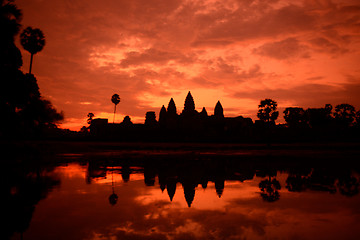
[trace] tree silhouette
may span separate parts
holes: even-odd
[[[304,109],[299,107],[289,107],[284,110],[284,118],[287,123],[289,127],[297,127],[302,125],[306,123],[306,115]]]
[[[356,115],[355,109],[352,105],[348,104],[340,104],[335,107],[335,111],[334,116],[336,121],[340,124],[346,127],[348,127],[354,122]]]
[[[278,180],[274,179],[271,180],[271,178],[269,175],[269,179],[264,180],[259,183],[259,187],[262,193],[261,194],[262,199],[269,202],[273,202],[279,199],[280,195],[278,191],[279,190],[281,189],[281,186]]]
[[[90,126],[93,119],[94,116],[96,116],[92,113],[88,113],[87,118],[88,116],[87,122]]]
[[[260,100],[260,105],[258,105],[259,110],[258,111],[257,116],[261,121],[268,122],[274,122],[278,117],[279,113],[277,110],[277,102],[271,99]]]
[[[357,178],[348,174],[350,175],[341,176],[338,180],[338,187],[341,194],[351,197],[357,195],[359,192],[359,182]]]
[[[20,29],[20,23],[22,15],[21,12],[11,0],[0,0],[0,30],[1,34],[0,43],[0,76],[2,84],[0,91],[0,111],[2,115],[0,119],[0,136],[16,137],[25,135],[32,136],[44,133],[48,130],[56,128],[56,123],[63,119],[63,114],[57,112],[50,102],[43,98],[40,93],[36,78],[31,74],[25,74],[19,69],[22,65],[22,58],[20,50],[16,46],[14,40]],[[38,34],[39,30],[33,34],[29,31],[24,31],[22,39],[22,43],[25,49],[34,53],[40,51],[44,44],[43,35]],[[41,48],[37,47],[31,47],[35,42],[37,46],[41,45]],[[40,44],[36,42],[40,38]],[[34,34],[37,36],[34,41]]]
[[[108,199],[110,204],[113,206],[117,203],[118,199],[118,195],[115,192],[115,184],[113,176],[113,166],[111,171],[112,179],[112,193],[109,197]]]
[[[356,113],[356,125],[359,126],[360,126],[360,111],[359,109]]]
[[[22,17],[22,13],[12,1],[0,0],[0,77],[1,81],[0,96],[0,110],[1,114],[0,123],[0,136],[3,134],[12,135],[11,131],[18,129],[18,115],[16,111],[19,104],[23,105],[25,103],[18,100],[23,99],[20,91],[25,90],[23,87],[24,79],[24,74],[19,70],[22,65],[22,59],[20,50],[16,46],[14,42],[15,37],[18,33],[20,28],[20,22]]]
[[[120,98],[118,94],[113,94],[111,100],[113,104],[114,102],[114,111],[113,124],[115,121],[116,105],[120,103]]]
[[[287,179],[286,182],[286,188],[291,192],[300,192],[304,191],[307,187],[307,177],[299,174],[290,174]]]
[[[20,41],[23,48],[31,54],[30,65],[29,70],[29,74],[31,74],[32,65],[33,59],[33,55],[42,50],[45,44],[45,38],[43,33],[40,29],[36,28],[27,27],[21,34],[20,37]]]
[[[324,108],[308,108],[306,111],[307,118],[308,122],[311,127],[320,128],[328,126],[331,123],[333,119],[331,115],[332,113],[332,105],[330,104],[326,104]]]
[[[19,32],[21,26],[20,22],[22,18],[22,14],[20,9],[18,9],[16,5],[11,1],[4,0],[0,0],[0,26],[1,36],[0,41],[1,57],[1,64],[5,64],[4,60],[17,60],[15,65],[19,67],[23,64],[19,63],[19,59],[21,63],[21,56],[20,52],[17,48],[14,43],[14,38]],[[20,57],[20,59],[17,58]]]

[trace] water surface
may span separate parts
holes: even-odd
[[[210,151],[174,151],[162,150],[130,151],[120,150],[46,156],[35,156],[23,159],[16,159],[7,164],[6,182],[5,186],[7,203],[4,207],[5,217],[8,221],[5,226],[5,237],[12,239],[265,239],[360,239],[359,172],[354,153],[344,154],[335,154],[329,150],[313,152],[299,156],[298,151],[260,154],[242,150],[228,152]]]

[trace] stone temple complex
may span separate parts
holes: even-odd
[[[119,124],[108,123],[108,119],[95,119],[91,121],[90,131],[91,135],[97,137],[128,140],[186,140],[199,139],[203,140],[229,136],[240,138],[245,138],[250,135],[253,123],[251,119],[240,116],[236,117],[225,117],[223,108],[219,100],[216,104],[213,115],[209,115],[204,106],[199,113],[195,107],[195,102],[189,90],[184,103],[184,107],[182,111],[178,111],[174,100],[171,98],[166,109],[165,104],[161,107],[158,120],[156,118],[156,113],[152,111],[147,112],[145,116],[145,124],[133,124],[129,116],[124,117],[124,121]]]

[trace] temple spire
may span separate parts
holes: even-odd
[[[218,101],[215,107],[214,112],[214,116],[224,118],[223,108],[220,102],[221,101]]]
[[[190,91],[189,91],[186,97],[184,107],[184,111],[187,112],[191,112],[195,110],[195,104],[192,96]]]
[[[172,115],[176,115],[176,110],[177,112],[175,103],[172,97],[169,102],[167,110],[168,114]]]

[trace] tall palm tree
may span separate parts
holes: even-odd
[[[113,124],[115,121],[116,106],[116,105],[120,103],[120,98],[118,94],[114,94],[111,99],[112,103],[114,103],[114,113]]]
[[[29,70],[29,74],[31,74],[32,65],[33,59],[33,55],[42,50],[45,44],[45,38],[43,33],[40,29],[28,27],[21,33],[20,37],[20,41],[23,48],[31,54],[30,65]]]

